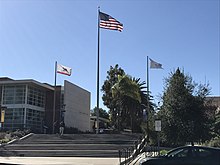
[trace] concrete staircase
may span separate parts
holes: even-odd
[[[93,134],[66,134],[62,136],[57,135],[41,134],[34,134],[26,138],[18,140],[13,143],[0,147],[0,156],[14,156],[37,157],[118,157],[118,150],[121,149],[134,146],[135,142],[140,138],[140,134],[97,134],[99,135]]]

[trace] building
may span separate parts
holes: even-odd
[[[4,116],[4,120],[2,123],[1,128],[6,130],[25,129],[30,129],[35,132],[39,132],[42,133],[46,129],[47,133],[52,133],[53,125],[56,127],[55,131],[58,131],[60,121],[64,120],[66,127],[75,128],[81,131],[86,131],[90,130],[90,92],[87,91],[67,81],[64,82],[64,86],[56,86],[55,119],[53,124],[53,116],[54,110],[53,106],[54,102],[54,86],[45,83],[41,83],[37,81],[31,79],[23,80],[14,80],[6,77],[4,78],[0,78],[0,96],[1,116],[5,115]]]
[[[99,129],[108,129],[109,125],[109,121],[110,123],[109,119],[104,118],[100,117],[99,118]],[[95,132],[95,130],[97,127],[97,116],[90,116],[90,132]]]

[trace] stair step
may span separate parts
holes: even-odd
[[[93,157],[118,157],[119,153],[118,154],[119,150],[126,148],[132,148],[134,145],[136,140],[138,140],[140,136],[136,135],[112,134],[114,135],[108,134],[97,134],[99,135],[93,134],[66,134],[63,136],[56,135],[40,134],[33,134],[33,135],[21,140],[17,140],[17,141],[11,144],[0,147],[0,156],[23,156],[32,157],[30,156],[39,157],[56,157],[60,156],[65,157],[88,157],[86,156]]]

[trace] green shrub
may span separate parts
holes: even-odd
[[[17,139],[22,137],[28,134],[29,133],[31,132],[28,130],[24,130],[20,131],[22,130],[17,130],[13,132],[12,131],[0,132],[0,143],[6,143],[14,139]]]
[[[7,143],[11,140],[9,139],[5,138],[7,139],[2,139],[1,138],[0,143]]]
[[[217,137],[213,139],[207,143],[206,144],[211,147],[220,147],[220,137]]]
[[[5,132],[0,132],[0,139],[4,139],[6,134]]]
[[[161,150],[160,153],[160,155],[164,155],[167,154],[168,150]]]
[[[25,134],[25,132],[23,131],[17,130],[11,133],[12,138],[20,138],[24,136]]]

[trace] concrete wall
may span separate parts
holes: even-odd
[[[90,92],[86,91],[86,90],[79,87],[67,81],[65,81],[64,84],[64,104],[66,105],[65,108],[64,118],[65,126],[68,127],[72,127],[77,128],[82,131],[89,131],[90,129]]]

